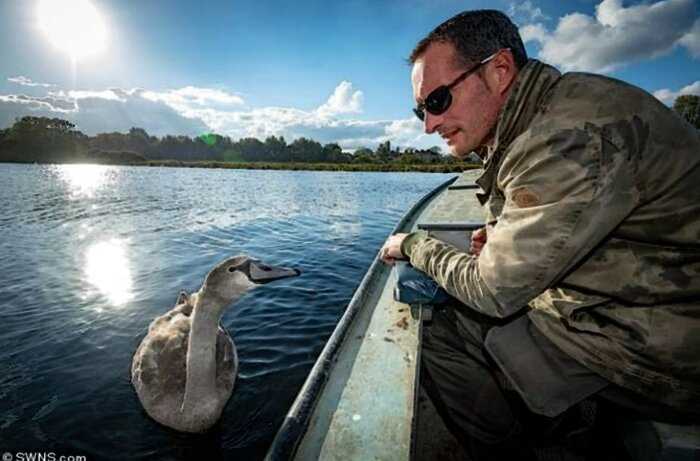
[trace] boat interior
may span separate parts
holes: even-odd
[[[401,460],[469,460],[467,453],[447,429],[420,383],[420,354],[422,333],[430,327],[431,305],[420,303],[407,304],[397,300],[402,298],[396,291],[396,271],[375,259],[284,421],[267,455],[267,459],[332,460],[362,459]],[[582,431],[556,434],[534,447],[539,460],[584,460],[571,444],[594,444],[598,447],[596,459],[653,461],[662,460],[700,460],[700,426],[668,424],[649,420],[633,420],[606,413],[603,421],[580,437]],[[396,227],[395,233],[421,229],[459,248],[469,248],[470,232],[483,225],[483,214],[475,195],[479,187],[474,184],[475,172],[466,172],[430,193],[411,209]]]

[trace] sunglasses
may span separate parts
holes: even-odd
[[[428,95],[423,102],[419,103],[413,110],[415,114],[421,121],[425,121],[425,112],[435,115],[440,115],[448,110],[452,102],[451,88],[453,88],[470,75],[475,72],[483,65],[492,60],[501,50],[500,50],[486,58],[461,74],[457,78],[447,85],[443,85],[438,87],[430,93]]]

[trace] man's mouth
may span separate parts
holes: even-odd
[[[460,129],[455,129],[442,133],[441,132],[441,137],[446,141],[449,143],[454,135],[456,135],[459,130]]]

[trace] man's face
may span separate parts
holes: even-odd
[[[469,76],[451,89],[452,103],[444,113],[437,115],[425,111],[425,132],[429,134],[437,131],[447,143],[453,156],[462,159],[475,149],[491,142],[492,129],[495,125],[502,102],[501,98],[491,91],[477,72]],[[430,93],[441,85],[449,85],[466,69],[458,65],[454,47],[448,43],[433,43],[427,49],[415,62],[412,71],[413,94],[417,103],[423,102]],[[480,71],[488,72],[486,65]]]

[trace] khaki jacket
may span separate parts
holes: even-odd
[[[674,407],[700,413],[700,138],[697,131],[647,92],[623,82],[594,74],[576,73],[560,74],[555,68],[531,59],[519,74],[498,121],[495,144],[490,148],[482,177],[477,181],[483,190],[480,198],[491,223],[487,243],[478,258],[421,233],[410,234],[401,248],[412,264],[432,277],[452,295],[483,314],[505,318],[525,308],[538,330],[579,363],[617,384]]]

